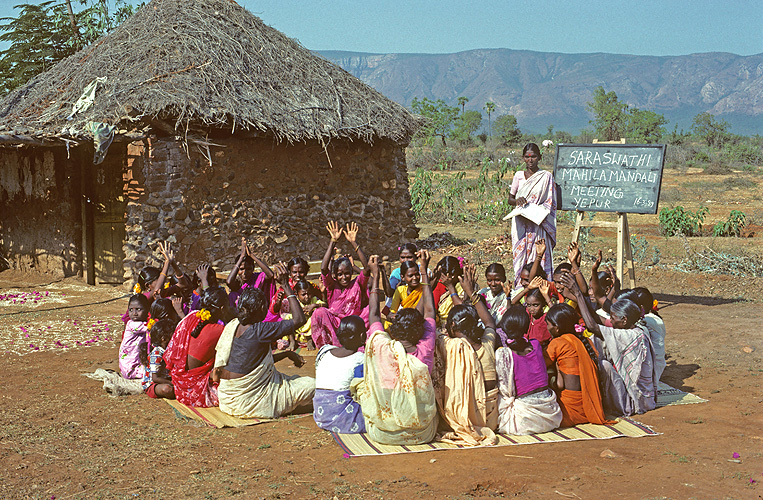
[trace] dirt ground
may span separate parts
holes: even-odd
[[[141,396],[111,398],[96,382],[81,375],[114,363],[121,331],[120,314],[126,310],[125,288],[88,287],[73,278],[49,284],[43,277],[7,271],[0,274],[0,371],[5,389],[2,394],[0,440],[0,475],[3,498],[59,499],[196,498],[488,498],[763,499],[763,364],[763,335],[762,278],[695,275],[654,267],[637,269],[639,283],[651,288],[660,302],[667,327],[668,365],[662,381],[709,400],[705,404],[665,407],[636,418],[660,432],[660,436],[433,452],[388,456],[345,458],[329,434],[316,428],[310,416],[242,428],[217,430],[179,420],[167,404]],[[300,370],[283,361],[279,368],[289,373],[313,374],[310,361]],[[656,244],[676,244],[662,238]]]

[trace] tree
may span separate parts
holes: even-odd
[[[487,101],[484,107],[488,115],[488,120],[489,124],[488,129],[488,135],[492,136],[491,117],[491,113],[495,110],[496,106],[493,102]]]
[[[455,121],[455,126],[452,133],[453,138],[462,142],[467,142],[471,140],[472,134],[478,130],[482,123],[482,116],[479,111],[472,110],[462,113]]]
[[[440,137],[443,145],[447,145],[445,139],[450,132],[458,115],[458,108],[449,106],[441,99],[435,101],[427,98],[418,99],[414,98],[411,104],[411,108],[413,112],[426,118],[427,122],[419,131],[417,135],[424,138],[428,144],[436,137]]]
[[[469,102],[469,100],[467,97],[461,96],[457,98],[458,104],[458,105],[462,107],[462,115],[464,114],[465,110],[465,104]]]
[[[731,135],[728,130],[729,125],[725,120],[717,121],[713,115],[707,112],[703,112],[695,116],[693,119],[691,130],[694,135],[705,142],[708,146],[720,148],[731,139]]]
[[[618,140],[624,136],[628,119],[626,112],[628,105],[618,100],[616,93],[614,91],[606,92],[602,86],[597,86],[593,93],[593,100],[586,104],[586,108],[594,114],[594,120],[588,121],[594,128],[595,132],[599,138],[608,141]]]
[[[658,114],[652,111],[638,109],[638,108],[628,108],[629,117],[626,135],[632,142],[645,143],[656,143],[660,141],[665,133],[664,125],[668,122],[663,115]]]
[[[39,4],[22,4],[15,7],[20,10],[17,18],[9,17],[0,19],[5,24],[0,24],[0,43],[9,44],[7,49],[0,52],[0,95],[4,95],[50,67],[114,29],[135,11],[136,7],[126,0],[76,0],[83,9],[75,13],[71,0],[58,1],[50,0]],[[114,8],[110,12],[111,4]]]
[[[517,120],[515,116],[508,114],[497,117],[495,133],[500,138],[502,143],[507,146],[515,144],[518,142],[521,136],[521,132],[517,125]]]

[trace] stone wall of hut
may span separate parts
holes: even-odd
[[[210,262],[218,272],[229,271],[238,255],[241,237],[245,237],[257,253],[269,262],[300,256],[309,260],[321,259],[328,243],[327,221],[356,222],[362,227],[357,240],[367,254],[378,253],[394,256],[397,246],[418,236],[410,205],[404,146],[380,139],[371,146],[362,141],[333,140],[324,147],[317,143],[279,144],[269,138],[246,139],[240,138],[212,139],[209,148],[190,143],[187,151],[173,138],[153,138],[128,146],[128,158],[133,158],[131,189],[126,211],[125,280],[133,279],[135,272],[147,264],[158,265],[157,242],[170,241],[178,251],[178,259],[189,271],[202,262]],[[346,242],[339,247],[347,253],[352,250]]]
[[[2,258],[0,269],[6,266],[24,271],[32,271],[49,274],[57,278],[81,274],[82,253],[81,248],[81,203],[79,169],[77,163],[68,158],[66,148],[22,148],[0,148],[0,254]]]

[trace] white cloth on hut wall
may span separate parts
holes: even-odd
[[[87,131],[93,134],[94,149],[95,149],[93,164],[97,165],[103,162],[110,146],[114,139],[114,135],[117,127],[104,123],[88,122],[86,129]]]

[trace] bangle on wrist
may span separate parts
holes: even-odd
[[[454,292],[449,294],[451,295],[450,296],[454,297],[458,297],[458,294]]]
[[[296,294],[291,294],[286,296],[287,299],[292,298],[296,298]]]

